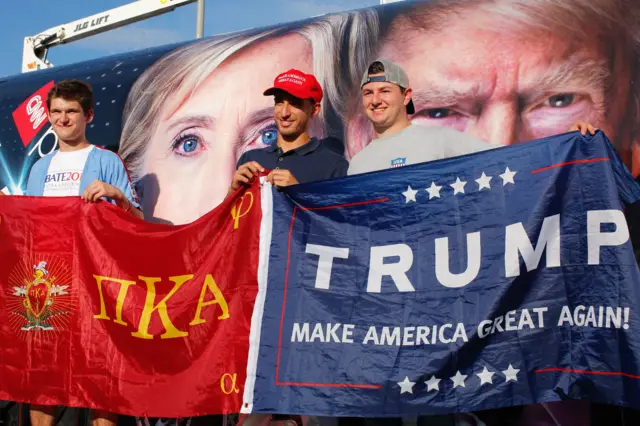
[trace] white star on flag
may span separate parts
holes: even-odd
[[[411,186],[408,186],[408,190],[402,193],[405,197],[406,200],[405,203],[409,203],[411,201],[416,202],[416,195],[418,191],[412,189]]]
[[[517,172],[518,171],[512,171],[507,167],[504,173],[499,175],[503,180],[503,186],[504,186],[508,183],[514,184],[514,177]]]
[[[425,382],[427,385],[427,390],[428,392],[432,390],[440,391],[439,390],[439,382],[442,380],[437,378],[433,375],[429,380]]]
[[[517,382],[518,381],[517,377],[517,373],[521,370],[517,369],[514,369],[510,363],[509,366],[507,370],[503,370],[502,373],[505,374],[506,378],[506,382],[513,381]]]
[[[449,379],[453,381],[453,388],[455,388],[459,386],[466,387],[464,380],[469,376],[461,374],[459,370],[458,370],[455,376],[454,376]]]
[[[479,186],[478,190],[482,190],[484,188],[491,189],[490,184],[490,182],[492,178],[491,176],[485,176],[487,175],[483,172],[481,177],[475,180],[478,184]]]
[[[454,190],[454,195],[458,194],[459,193],[463,193],[464,195],[464,186],[465,186],[467,182],[465,181],[461,181],[459,177],[458,176],[455,183],[450,185]]]
[[[407,376],[403,381],[396,383],[400,386],[401,390],[401,394],[405,393],[405,392],[413,394],[413,390],[412,389],[415,384],[415,382],[410,381]]]
[[[476,375],[480,378],[481,382],[480,384],[481,386],[484,384],[489,383],[487,384],[492,384],[492,377],[495,373],[488,370],[486,365],[481,373],[476,373]]]
[[[440,198],[440,191],[442,187],[442,186],[437,186],[433,180],[432,183],[430,187],[425,190],[429,193],[429,201],[433,198]]]

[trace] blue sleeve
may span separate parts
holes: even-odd
[[[35,195],[36,191],[34,187],[35,185],[34,167],[32,167],[29,174],[27,182],[27,186],[24,195],[31,196]]]
[[[140,207],[139,201],[127,170],[121,158],[116,153],[109,152],[108,160],[108,164],[106,168],[105,178],[104,182],[120,189],[125,196],[131,203],[135,207],[139,209]]]
[[[24,195],[33,196],[42,196],[44,191],[44,187],[40,184],[43,182],[50,163],[50,159],[46,156],[37,161],[31,168],[27,182],[26,191]]]

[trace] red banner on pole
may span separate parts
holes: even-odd
[[[251,318],[256,295],[261,213],[259,187],[255,185],[246,192],[236,194],[216,209],[192,224],[176,227],[148,224],[107,203],[87,204],[78,198],[0,197],[0,399],[45,404],[53,404],[104,409],[123,414],[154,417],[180,417],[240,411],[247,364]]]

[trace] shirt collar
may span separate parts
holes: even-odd
[[[293,150],[296,154],[301,155],[306,155],[316,150],[320,145],[320,141],[315,137],[310,139],[307,143]],[[275,144],[268,148],[268,152],[275,152],[279,150],[278,144]]]

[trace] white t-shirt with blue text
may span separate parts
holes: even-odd
[[[90,152],[95,148],[92,144],[87,147],[79,150],[67,152],[57,151],[52,158],[45,177],[43,196],[79,196],[82,175]]]

